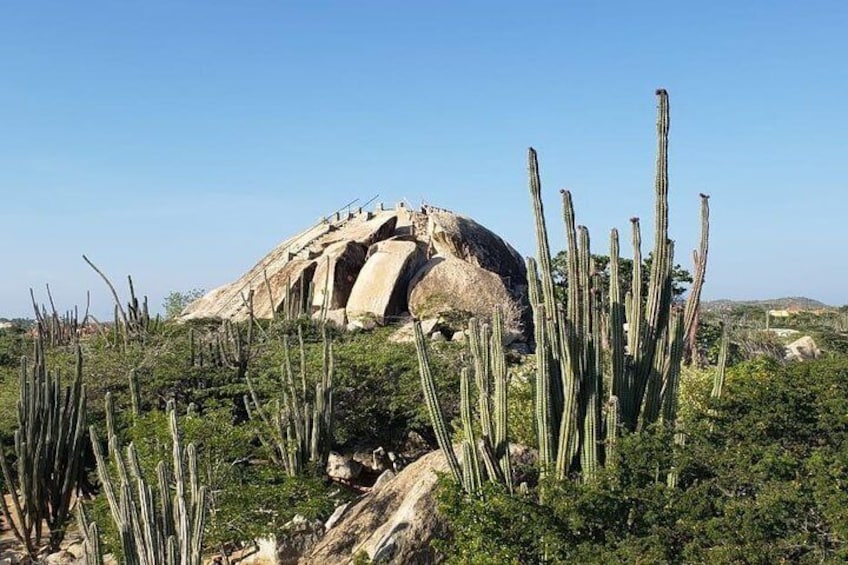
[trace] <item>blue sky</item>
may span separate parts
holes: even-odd
[[[650,227],[655,139],[655,87],[667,87],[671,98],[671,231],[684,266],[697,242],[698,192],[712,194],[713,230],[706,298],[753,298],[804,294],[834,304],[848,303],[848,32],[848,3],[843,1],[701,2],[171,2],[5,2],[0,7],[0,201],[0,316],[29,315],[28,289],[49,283],[61,308],[84,302],[86,289],[92,289],[95,313],[111,311],[107,290],[79,256],[85,253],[118,282],[129,272],[156,307],[169,291],[213,287],[233,280],[281,240],[355,198],[429,203],[468,214],[505,237],[523,253],[533,253],[533,229],[526,177],[526,148],[533,145],[539,153],[555,247],[561,246],[557,190],[566,186],[574,192],[578,221],[591,227],[596,252],[604,252],[610,227],[627,228],[629,216],[638,215]]]

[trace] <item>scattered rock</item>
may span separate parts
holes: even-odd
[[[71,552],[63,550],[49,555],[43,561],[45,565],[72,565],[77,562],[77,557]]]
[[[362,316],[357,319],[349,321],[346,326],[348,331],[358,331],[356,330],[368,331],[372,330],[378,325],[374,317],[368,317]]]
[[[326,322],[339,328],[346,328],[346,309],[342,308],[329,310],[327,311],[325,320]],[[312,315],[312,319],[321,320],[323,311],[319,310]]]
[[[346,481],[351,481],[357,478],[360,474],[362,470],[362,465],[351,458],[343,456],[335,452],[331,452],[328,457],[328,461],[326,467],[327,475],[331,478]]]
[[[273,536],[268,536],[256,540],[247,547],[235,551],[229,557],[232,563],[237,563],[240,565],[277,565],[277,539]],[[220,565],[225,562],[219,554],[210,560],[204,560],[204,565]]]
[[[383,447],[378,447],[372,451],[372,462],[371,469],[377,471],[384,471],[390,467],[391,463]]]
[[[459,331],[455,332],[454,333],[451,338],[451,341],[456,342],[465,342],[468,336],[464,330]]]
[[[360,464],[365,470],[378,473],[383,471],[388,468],[390,464],[385,451],[381,446],[375,449],[361,449],[356,451],[351,455],[351,459],[355,462]]]
[[[788,360],[795,360],[799,361],[815,359],[821,356],[821,351],[811,336],[804,336],[786,346],[785,351],[785,358]]]
[[[323,524],[320,520],[310,521],[299,514],[283,526],[278,538],[276,552],[278,565],[296,565],[304,554],[310,549],[323,537],[325,529]]]
[[[414,343],[414,321],[409,321],[400,326],[396,331],[389,336],[389,341],[396,343]],[[433,333],[438,326],[439,320],[435,318],[420,321],[423,335],[427,336]]]
[[[332,528],[339,522],[350,505],[350,503],[344,503],[336,508],[333,513],[324,524],[324,528],[325,532],[330,530]]]
[[[412,460],[416,459],[432,449],[429,443],[418,433],[414,431],[409,431],[407,434],[401,447],[401,451],[406,458]]]
[[[441,332],[436,332],[431,335],[431,341],[435,342],[439,342],[446,341],[446,339],[445,335]]]
[[[405,457],[397,453],[391,451],[387,453],[387,454],[394,472],[398,472],[407,465],[407,461]]]

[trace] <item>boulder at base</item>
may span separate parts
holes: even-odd
[[[437,318],[442,315],[452,313],[469,314],[484,320],[490,320],[495,310],[500,307],[503,316],[505,328],[515,330],[520,325],[521,310],[498,275],[465,261],[452,257],[435,256],[423,266],[411,281],[408,301],[410,312],[417,318]]]
[[[435,493],[438,478],[436,472],[448,472],[448,467],[442,451],[435,451],[414,462],[384,484],[376,491],[364,496],[349,507],[342,518],[316,545],[300,562],[315,565],[350,563],[358,555],[366,554],[371,561],[378,555],[380,563],[412,565],[417,564],[430,564],[437,561],[435,552],[430,546],[431,540],[445,536],[447,532],[446,524],[437,512]]]

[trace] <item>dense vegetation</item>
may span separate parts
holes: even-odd
[[[596,482],[547,481],[529,495],[516,498],[493,486],[474,498],[464,494],[452,481],[445,481],[441,498],[442,509],[449,518],[456,537],[443,547],[453,563],[530,563],[545,562],[596,563],[799,563],[844,562],[848,557],[848,492],[845,488],[848,473],[848,357],[836,356],[812,362],[782,366],[767,360],[748,361],[729,370],[723,400],[708,402],[711,379],[692,377],[690,399],[699,397],[704,404],[686,417],[687,444],[671,453],[666,449],[669,431],[661,427],[621,438],[616,465],[608,466]],[[678,475],[677,488],[669,488],[664,477],[674,468]]]
[[[104,403],[107,392],[114,398],[116,435],[121,445],[133,444],[145,476],[155,476],[156,462],[170,458],[171,443],[165,406],[175,401],[183,443],[195,443],[201,482],[210,489],[209,506],[204,536],[206,549],[236,548],[245,542],[280,531],[283,525],[298,514],[308,519],[326,519],[336,506],[357,493],[328,479],[319,467],[292,478],[271,461],[270,452],[258,439],[258,423],[248,419],[244,401],[248,391],[245,376],[250,377],[261,403],[270,406],[280,394],[280,373],[284,355],[283,337],[295,344],[303,337],[305,366],[308,373],[321,369],[321,329],[308,320],[255,323],[250,344],[244,343],[244,365],[213,354],[217,338],[225,332],[219,324],[158,324],[126,345],[110,331],[98,332],[81,340],[83,382],[87,390],[88,422],[103,437],[107,429]],[[357,448],[402,451],[410,433],[433,438],[421,399],[414,348],[411,344],[391,343],[387,339],[393,328],[382,328],[369,333],[331,333],[335,355],[335,429],[332,449],[349,451]],[[31,356],[34,344],[32,336],[17,329],[0,330],[0,437],[9,460],[14,462],[13,433],[17,428],[16,411],[22,354]],[[436,375],[446,395],[446,406],[454,414],[457,406],[448,398],[458,391],[451,370],[459,361],[463,346],[441,342],[435,355]],[[106,551],[121,552],[116,527],[110,520],[106,497],[94,497],[87,514],[100,525]],[[46,347],[47,370],[63,376],[65,384],[70,383],[76,361],[73,344]],[[83,490],[93,495],[101,490],[90,448],[85,450]],[[137,379],[139,414],[133,412],[131,371]],[[247,336],[247,324],[241,324],[230,335]],[[288,354],[297,355],[297,346]]]

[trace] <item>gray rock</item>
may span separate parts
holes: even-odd
[[[485,321],[491,320],[496,310],[501,310],[505,328],[511,331],[518,331],[521,326],[521,308],[497,274],[455,257],[436,256],[429,260],[415,275],[409,286],[409,307],[412,314],[419,318],[437,318],[446,314],[457,314],[468,317],[473,316]]]
[[[401,453],[408,459],[412,460],[416,459],[423,454],[431,450],[431,447],[425,439],[418,433],[414,431],[409,431],[407,434],[401,447]]]
[[[400,326],[396,331],[389,336],[389,341],[396,343],[414,343],[414,321],[409,321]],[[432,334],[436,329],[439,323],[439,319],[433,318],[420,321],[422,332],[425,336]]]
[[[494,273],[501,278],[512,292],[520,294],[526,286],[526,269],[524,260],[519,253],[501,238],[472,219],[456,213],[434,207],[425,207],[428,224],[428,233],[438,254],[445,256],[452,256]]]
[[[785,359],[790,360],[803,361],[817,358],[821,356],[821,352],[814,340],[809,336],[804,336],[787,345],[785,349]]]
[[[341,519],[349,507],[351,503],[344,503],[336,508],[333,513],[324,524],[324,532],[328,531],[334,527]]]
[[[371,488],[371,494],[379,490],[384,487],[387,483],[396,477],[396,473],[391,469],[387,469],[379,476]]]
[[[72,565],[77,563],[77,557],[72,553],[63,550],[49,555],[44,559],[43,563],[46,565]]]
[[[321,309],[312,314],[312,318],[319,321],[323,318],[327,323],[339,328],[346,328],[346,311],[343,307],[338,309],[327,310],[325,317]]]
[[[494,286],[493,276],[510,295],[507,311],[507,329],[513,325],[512,318],[521,319],[521,327],[531,328],[526,303],[526,281],[524,261],[505,241],[470,218],[431,206],[415,211],[403,205],[391,210],[343,212],[319,220],[316,224],[282,243],[236,281],[219,287],[189,305],[182,313],[180,320],[220,318],[242,321],[250,317],[245,298],[252,290],[254,315],[259,318],[271,318],[281,307],[288,292],[294,300],[305,299],[308,288],[313,288],[310,310],[346,311],[350,322],[359,321],[366,326],[373,322],[380,324],[406,312],[410,293],[410,279],[433,253],[471,266],[492,276],[478,275]],[[468,310],[467,305],[479,293],[475,284],[467,284],[457,293],[453,291],[444,298],[450,311]],[[330,318],[337,325],[344,328],[345,320]]]
[[[374,329],[377,325],[376,320],[372,317],[366,317],[362,316],[357,319],[349,321],[346,327],[348,331],[369,331]]]
[[[348,563],[360,551],[367,553],[369,558],[386,559],[385,563],[402,564],[427,564],[436,562],[436,555],[430,544],[433,539],[444,537],[448,533],[446,524],[436,509],[435,489],[437,484],[437,472],[447,472],[448,468],[443,454],[438,451],[429,454],[408,466],[393,479],[387,481],[379,488],[354,502],[339,522],[302,559],[301,563],[320,565],[335,563]]]
[[[371,468],[375,471],[383,471],[387,469],[392,465],[383,447],[378,447],[372,451],[372,463]]]
[[[363,245],[354,241],[341,241],[327,247],[317,264],[313,280],[314,289],[312,306],[319,309],[326,305],[329,310],[344,309],[359,273],[365,263],[367,248]]]
[[[362,465],[351,458],[343,456],[335,452],[331,452],[328,457],[326,468],[327,474],[330,478],[347,481],[351,481],[357,478],[361,473],[362,469]]]
[[[276,551],[278,565],[296,565],[302,556],[316,544],[324,535],[324,525],[320,520],[310,521],[298,514],[282,528],[278,535]]]

